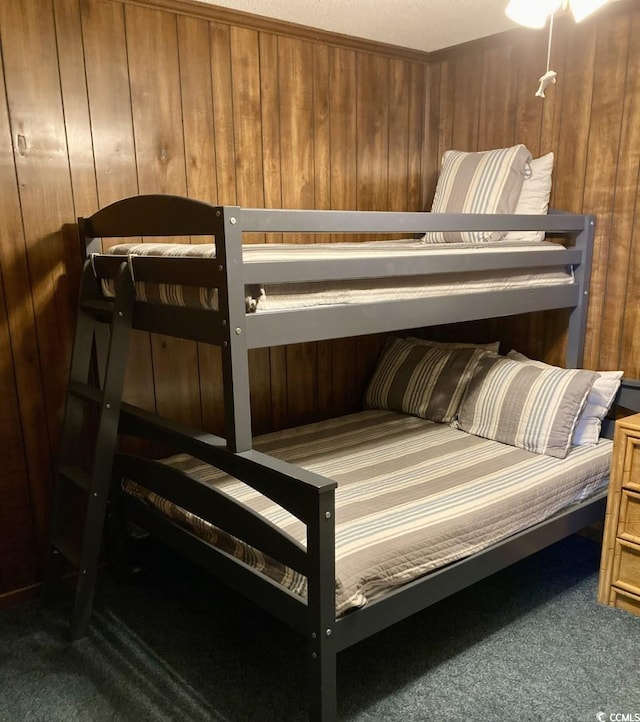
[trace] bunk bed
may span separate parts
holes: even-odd
[[[558,308],[569,309],[566,367],[578,367],[582,356],[594,228],[593,216],[553,212],[549,216],[281,210],[218,207],[185,198],[155,195],[125,198],[78,222],[81,241],[88,258],[83,274],[78,327],[71,369],[70,395],[100,406],[93,476],[113,485],[110,492],[126,510],[126,517],[201,565],[305,636],[309,645],[311,718],[326,721],[336,718],[336,656],[339,651],[534,552],[604,517],[609,441],[568,454],[579,467],[600,470],[563,499],[534,517],[508,528],[500,521],[506,531],[422,564],[414,560],[410,577],[403,571],[380,589],[380,572],[367,592],[344,583],[336,596],[336,543],[361,549],[370,543],[349,539],[336,508],[337,483],[330,470],[346,461],[328,453],[340,446],[352,460],[359,438],[392,445],[387,450],[369,446],[389,459],[412,455],[406,449],[418,449],[434,462],[441,432],[453,435],[462,474],[504,445],[416,417],[376,409],[257,440],[252,439],[247,352],[252,348],[433,326],[457,321],[490,318]],[[131,327],[214,344],[221,348],[225,414],[224,439],[121,403],[128,332]],[[82,551],[76,558],[80,571],[72,635],[84,634],[89,620],[96,570],[86,561],[97,556],[107,493],[88,512]],[[419,240],[426,231],[472,231],[542,230],[555,241],[520,247],[497,243],[488,247],[426,246]],[[305,252],[287,243],[243,248],[243,235],[249,232],[295,234],[403,234],[406,240],[361,243],[307,246]],[[166,463],[116,451],[117,435],[154,439],[178,452]],[[163,249],[123,244],[125,238],[213,236],[216,246]],[[514,448],[516,456],[495,472],[501,485],[508,476],[526,479],[532,453]],[[468,509],[447,525],[452,537],[483,537]],[[72,403],[68,401],[61,465],[73,453],[74,440]],[[520,509],[536,498],[535,484],[520,481]],[[425,517],[420,497],[406,500],[415,519]],[[278,284],[287,284],[282,305],[262,303],[278,293]],[[403,292],[389,295],[385,279],[400,278]],[[547,469],[561,469],[565,460],[541,457]],[[408,494],[398,469],[393,493]],[[460,508],[482,491],[470,484]],[[97,381],[91,381],[91,359],[98,355]],[[103,253],[100,239],[115,239],[117,244]],[[385,506],[385,497],[374,490],[371,495],[382,499],[371,519]],[[98,322],[109,324],[109,334],[96,331]],[[419,463],[412,477],[430,467]],[[505,514],[518,518],[517,505]],[[531,471],[533,480],[548,472]]]

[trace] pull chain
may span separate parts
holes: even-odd
[[[550,70],[550,61],[552,42],[553,30],[554,14],[553,12],[550,16],[547,59],[546,71],[539,79],[540,84],[538,89],[535,94],[536,97],[545,98],[545,91],[548,86],[556,83],[557,72]]]

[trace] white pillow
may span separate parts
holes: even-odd
[[[587,398],[586,404],[579,417],[572,438],[572,446],[597,444],[600,436],[602,421],[611,407],[621,383],[623,371],[599,371]],[[542,362],[529,359],[516,351],[511,351],[506,355],[510,359],[528,363],[541,367],[549,367]]]
[[[519,214],[547,215],[552,183],[552,174],[554,159],[554,154],[551,152],[538,158],[532,159],[530,163],[531,174],[524,179],[514,213]],[[545,235],[544,231],[509,231],[503,240],[513,242],[538,242],[544,240]]]

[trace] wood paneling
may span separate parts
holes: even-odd
[[[0,559],[0,588],[7,591],[34,583],[41,573],[38,550],[44,547],[45,521],[42,506],[42,487],[51,477],[51,456],[47,439],[48,425],[44,407],[42,377],[35,323],[35,310],[29,294],[29,274],[26,242],[22,223],[19,194],[14,164],[14,145],[6,104],[0,104],[0,253],[2,304],[0,314],[0,368],[2,387],[0,435],[5,453],[0,476],[0,488],[8,500],[8,518],[3,518],[4,528]],[[0,77],[0,97],[5,98],[4,73]]]
[[[450,146],[474,151],[524,142],[534,155],[555,152],[552,203],[556,208],[597,214],[597,228],[584,365],[590,368],[623,369],[630,378],[640,375],[638,330],[639,317],[637,216],[640,112],[638,108],[639,13],[636,3],[622,2],[578,25],[566,16],[555,24],[550,66],[558,73],[558,83],[550,87],[544,100],[534,96],[539,75],[546,69],[546,33],[521,30],[433,54],[428,72],[436,91],[428,124],[438,135],[438,154]],[[551,313],[489,325],[490,334],[500,327],[505,345],[516,344],[535,356],[556,363],[563,363],[565,313]],[[481,90],[478,102],[476,88],[479,77]]]
[[[62,413],[79,267],[73,237],[60,229],[113,200],[140,192],[183,193],[216,203],[295,207],[419,210],[430,203],[442,153],[452,146],[471,150],[523,142],[535,153],[556,152],[554,199],[565,208],[597,213],[599,222],[586,359],[590,366],[624,369],[629,376],[640,376],[640,262],[638,258],[639,68],[640,11],[627,1],[581,25],[559,22],[551,62],[560,75],[544,101],[533,96],[546,61],[545,33],[518,31],[428,56],[252,20],[249,16],[177,0],[23,0],[19,3],[0,3],[0,181],[0,293],[0,335],[3,396],[0,428],[6,453],[0,472],[0,487],[7,502],[0,562],[0,596],[32,587],[41,577],[54,465]],[[257,351],[250,358],[255,432],[357,409],[371,366],[384,339],[378,336]],[[125,394],[129,401],[219,433],[222,429],[220,358],[217,349],[137,333],[133,341]],[[539,315],[502,324],[467,325],[438,334],[462,333],[476,340],[495,333],[539,357],[558,358],[564,340],[562,317]],[[293,241],[276,235],[252,237],[253,242]]]
[[[426,56],[324,34],[309,34],[284,24],[262,22],[245,15],[176,0],[143,3],[132,0],[26,0],[0,4],[1,61],[0,92],[0,256],[2,261],[0,331],[4,396],[0,427],[7,457],[0,471],[0,483],[11,520],[2,519],[6,542],[0,551],[0,596],[35,584],[41,577],[57,443],[60,428],[80,264],[73,235],[60,232],[77,218],[124,196],[152,192],[185,194],[215,203],[278,207],[355,208],[421,208],[425,189],[421,173],[425,162]],[[249,354],[255,433],[356,409],[379,338],[259,350]],[[218,433],[222,431],[222,395],[219,350],[174,339],[135,333],[125,387],[125,400]],[[251,242],[282,242],[283,237],[254,235]],[[314,243],[313,235],[296,239]]]
[[[60,231],[63,224],[74,220],[65,124],[60,88],[53,6],[33,0],[22,3],[3,3],[0,9],[0,32],[8,119],[10,136],[3,132],[3,176],[8,182],[2,186],[8,213],[2,224],[11,235],[3,239],[3,267],[9,320],[17,313],[21,318],[12,330],[18,340],[24,340],[30,348],[12,347],[12,367],[26,366],[2,381],[17,387],[25,441],[28,437],[29,478],[21,481],[29,489],[32,515],[39,549],[44,546],[52,485],[51,459],[55,457],[60,429],[71,337],[71,297],[76,295],[77,282],[68,271],[66,242]],[[13,459],[8,459],[2,466],[15,469]],[[20,222],[16,223],[17,201],[20,209]],[[69,268],[76,269],[78,264],[74,258]],[[31,346],[35,335],[37,347]]]

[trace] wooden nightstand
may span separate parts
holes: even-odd
[[[598,594],[598,601],[640,615],[640,413],[617,421],[615,429],[612,463],[605,521]]]

